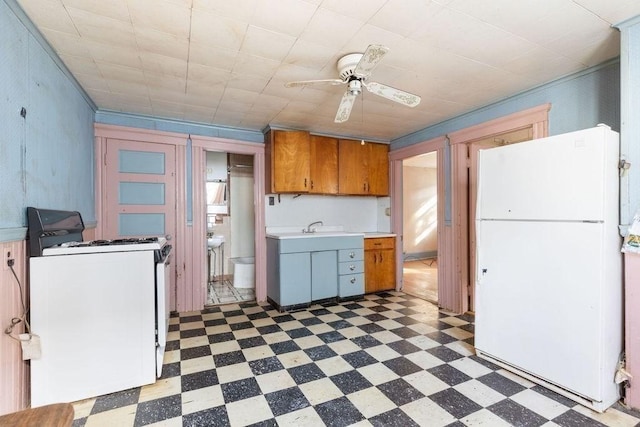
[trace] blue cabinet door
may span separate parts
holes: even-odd
[[[338,272],[337,251],[332,251],[325,251],[313,252],[310,254],[311,258],[311,300],[314,301],[338,296]]]
[[[308,252],[295,253],[280,254],[280,301],[275,301],[282,306],[286,306],[300,304],[305,304],[311,302],[311,259]]]

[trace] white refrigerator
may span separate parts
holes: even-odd
[[[619,399],[619,388],[614,379],[623,343],[621,240],[618,232],[619,156],[619,135],[606,126],[601,125],[586,130],[479,151],[479,161],[476,223],[477,245],[475,348],[478,355],[595,410],[602,412]]]

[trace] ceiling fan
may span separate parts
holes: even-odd
[[[365,52],[348,54],[338,60],[337,68],[340,79],[331,79],[296,81],[286,83],[285,87],[294,87],[321,84],[339,85],[347,84],[347,89],[340,102],[334,122],[339,123],[347,121],[350,115],[355,99],[362,91],[363,87],[373,94],[392,100],[406,106],[413,107],[417,106],[421,100],[420,96],[413,94],[379,83],[366,81],[374,69],[390,49],[382,45],[369,45]]]

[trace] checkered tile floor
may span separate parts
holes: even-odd
[[[438,310],[434,304],[400,293],[392,292],[366,296],[361,301],[313,306],[309,309],[281,314],[270,306],[245,303],[216,307],[172,317],[163,377],[154,384],[75,403],[76,419],[73,426],[135,426],[150,425],[173,426],[403,426],[556,426],[637,426],[640,416],[617,405],[602,414],[597,414],[539,386],[535,385],[475,356],[473,346],[474,318],[469,315],[454,316]]]

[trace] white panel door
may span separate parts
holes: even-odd
[[[549,220],[581,220],[604,221],[605,180],[605,168],[617,167],[617,144],[604,136],[613,133],[603,126],[581,131],[480,151],[479,156],[479,167],[478,214],[481,218]]]
[[[603,224],[500,221],[478,221],[478,242],[475,347],[479,350],[582,395],[597,399],[600,393],[603,328],[602,295],[603,269],[602,244]]]

